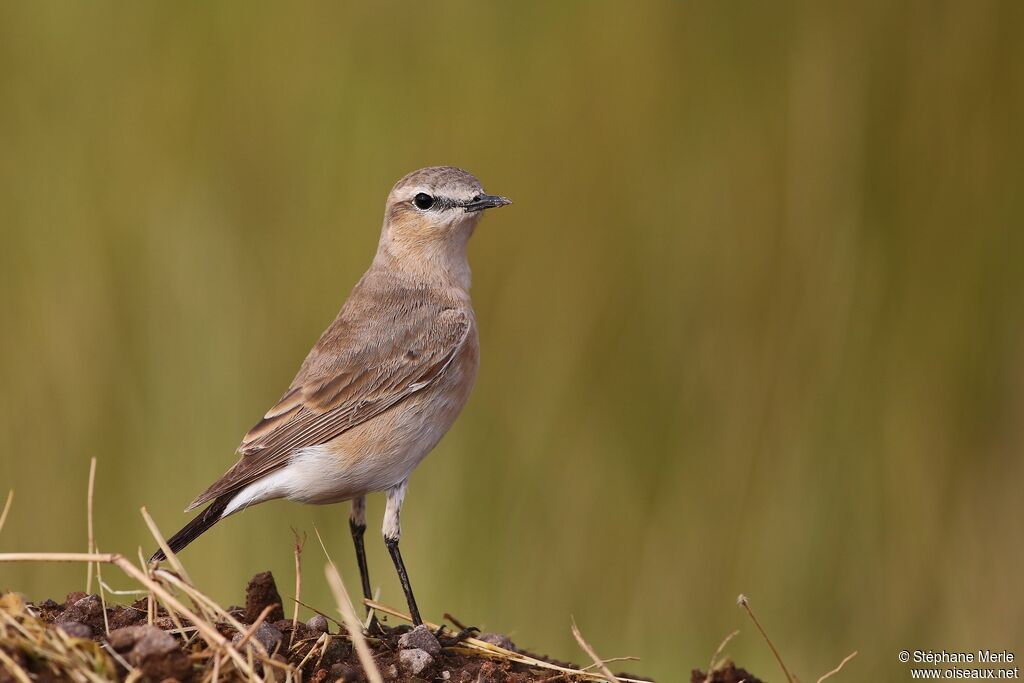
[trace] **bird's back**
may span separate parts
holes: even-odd
[[[329,377],[353,367],[376,367],[391,349],[405,349],[406,360],[416,360],[407,357],[428,330],[447,314],[458,313],[470,321],[474,347],[476,343],[475,318],[469,295],[459,287],[421,283],[403,274],[379,267],[375,264],[364,275],[356,285],[336,317],[306,356],[289,389]],[[431,336],[426,339],[432,342],[445,343]],[[396,357],[391,362],[403,360]]]

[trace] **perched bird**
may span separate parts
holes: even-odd
[[[412,471],[449,429],[468,399],[478,368],[478,335],[471,301],[467,244],[484,210],[512,203],[505,197],[486,194],[472,174],[454,167],[429,167],[410,173],[397,182],[389,194],[378,248],[372,264],[351,292],[339,314],[310,351],[285,394],[241,440],[239,461],[188,506],[186,512],[209,502],[207,507],[167,542],[176,553],[222,519],[257,503],[280,498],[319,505],[351,500],[350,524],[365,598],[372,596],[362,535],[366,530],[365,495],[386,490],[383,536],[401,582],[414,624],[422,623],[399,548],[401,509]],[[151,561],[167,559],[159,549]]]

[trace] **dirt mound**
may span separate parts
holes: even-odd
[[[749,673],[744,669],[738,668],[731,662],[727,661],[713,670],[709,675],[702,671],[696,669],[692,671],[691,678],[691,683],[763,683],[761,680]]]
[[[145,680],[190,682],[208,680],[214,671],[221,681],[245,679],[240,667],[233,667],[228,652],[212,649],[195,625],[146,597],[128,605],[103,605],[99,596],[73,592],[61,604],[49,599],[32,605],[13,593],[0,598],[0,683],[22,681],[25,673],[36,681],[88,680],[74,674],[84,666],[103,680],[123,680],[135,672]],[[367,681],[353,642],[342,626],[325,614],[318,614],[304,623],[284,618],[284,606],[272,576],[267,572],[255,576],[247,589],[245,607],[230,607],[212,626],[242,654],[256,676],[279,681]],[[505,635],[405,627],[393,629],[376,628],[365,638],[377,668],[385,681],[507,682],[596,680],[593,672],[521,651]],[[711,681],[724,683],[741,680],[754,683],[758,680],[739,669],[740,678],[716,671]],[[624,674],[624,680],[648,680]],[[541,662],[554,666],[542,669]]]

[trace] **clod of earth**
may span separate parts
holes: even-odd
[[[245,619],[247,623],[254,623],[267,606],[274,606],[265,621],[272,622],[284,619],[283,604],[271,572],[267,571],[255,575],[250,581],[246,590],[246,596]]]
[[[737,668],[731,661],[726,661],[714,669],[709,676],[704,672],[698,669],[693,670],[691,676],[691,683],[763,683],[760,679],[750,674],[745,669]]]

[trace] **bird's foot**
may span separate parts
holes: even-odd
[[[442,625],[433,633],[443,648],[456,646],[475,634],[480,632],[479,628],[470,626],[461,628],[458,632],[450,636],[445,631],[445,626]]]
[[[399,637],[412,630],[413,626],[406,624],[402,624],[394,627],[390,627],[383,624],[374,615],[371,619],[367,632],[372,636],[380,638],[384,640],[392,640]]]

